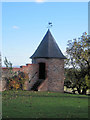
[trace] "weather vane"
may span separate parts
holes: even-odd
[[[49,29],[53,26],[52,23],[53,22],[48,22],[48,27],[47,28]]]

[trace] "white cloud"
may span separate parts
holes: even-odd
[[[45,2],[45,0],[34,0],[37,2]]]
[[[19,29],[19,26],[13,25],[15,26],[12,26],[13,29]]]

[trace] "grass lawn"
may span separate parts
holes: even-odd
[[[82,95],[77,95],[69,94],[63,93],[65,94],[60,93],[50,92],[40,92],[22,91],[4,91],[2,94],[2,106],[3,118],[88,118],[88,96]]]

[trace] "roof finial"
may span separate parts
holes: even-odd
[[[47,28],[49,29],[53,26],[52,23],[53,22],[48,22],[48,27]]]

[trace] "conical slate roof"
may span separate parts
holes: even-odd
[[[34,53],[30,58],[53,58],[66,59],[66,58],[62,53],[57,44],[55,41],[55,40],[52,35],[49,29],[48,30],[46,34],[38,47]]]

